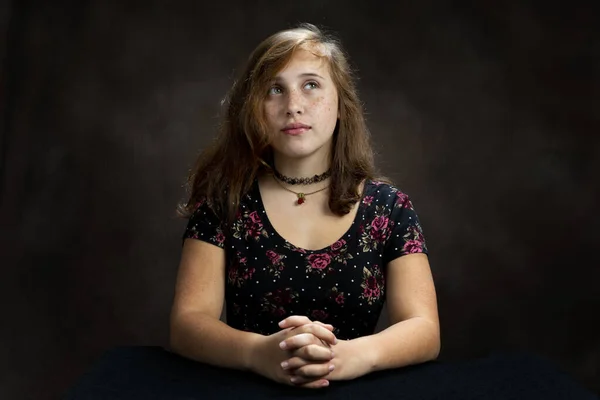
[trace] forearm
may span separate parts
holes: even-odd
[[[357,347],[364,349],[363,354],[367,355],[371,371],[390,369],[425,362],[437,358],[440,350],[440,340],[439,325],[424,318],[416,317],[395,324],[376,334],[362,337],[353,340]]]
[[[170,344],[172,351],[190,359],[221,367],[244,370],[252,369],[251,360],[251,354],[255,344],[261,335],[232,328],[223,322],[211,316],[201,313],[186,313],[171,318]]]

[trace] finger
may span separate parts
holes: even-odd
[[[316,345],[315,348],[319,348],[331,352],[331,348],[328,343],[325,343],[321,340],[311,333],[300,333],[289,337],[281,342],[279,345],[281,349],[293,352],[303,347],[311,345]]]
[[[316,344],[316,339],[314,335],[310,333],[299,333],[286,339],[282,341],[279,345],[282,350],[294,351],[302,347],[307,346],[312,344]]]
[[[292,357],[299,357],[311,361],[326,361],[330,360],[334,358],[334,352],[329,348],[321,345],[315,344],[299,347],[297,350],[292,351]]]
[[[298,368],[302,367],[311,363],[311,361],[305,359],[300,357],[293,357],[287,360],[286,360],[281,363],[281,366],[284,371],[287,371],[292,372]]]
[[[309,364],[292,371],[292,378],[299,383],[305,383],[301,381],[304,380],[307,382],[312,381],[318,378],[323,378],[333,371],[335,369],[334,365],[329,363],[316,364],[312,363],[314,364]]]
[[[279,322],[279,326],[282,328],[291,327],[296,327],[311,323],[313,322],[308,318],[309,317],[303,316],[293,315],[295,316],[290,316]]]
[[[337,344],[337,339],[335,335],[329,330],[325,328],[321,325],[311,323],[293,329],[292,332],[297,334],[301,332],[304,333],[309,333],[313,334],[316,338],[320,339],[332,345]]]
[[[326,324],[319,321],[313,321],[313,323],[320,325],[331,331],[335,330],[334,329],[333,325],[329,324]]]
[[[286,371],[293,371],[297,369],[316,362],[329,362],[333,359],[333,355],[324,355],[321,357],[310,359],[310,357],[304,356],[299,356],[295,355],[289,359],[288,359],[281,363],[282,369]]]
[[[306,383],[296,383],[292,381],[290,381],[291,384],[297,387],[307,388],[312,389],[316,389],[323,388],[329,386],[329,381],[325,379],[317,379],[319,380],[310,381]],[[298,378],[299,382],[305,380],[302,378]]]
[[[298,357],[304,359],[308,361],[326,361],[330,360],[334,358],[334,353],[330,348],[324,347],[322,345],[313,344],[304,346],[292,351],[292,357]]]
[[[297,327],[308,324],[312,323],[320,325],[331,331],[335,330],[334,329],[333,325],[323,323],[319,321],[311,321],[308,317],[304,316],[291,316],[279,322],[279,326],[282,328],[293,327]]]

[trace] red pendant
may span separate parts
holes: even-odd
[[[298,198],[297,200],[297,204],[300,205],[304,203],[305,202],[305,198],[303,193],[299,193],[298,195],[297,193]]]

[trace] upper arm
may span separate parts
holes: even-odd
[[[415,317],[423,317],[439,326],[436,294],[428,257],[428,251],[419,218],[411,201],[407,195],[398,190],[390,215],[391,224],[392,228],[384,250],[384,260],[386,267],[387,306],[391,324]]]
[[[219,319],[223,308],[225,285],[225,251],[221,248],[208,242],[187,238],[184,242],[177,278],[172,313],[173,317],[186,312],[201,312]]]
[[[219,318],[223,309],[225,285],[226,254],[225,249],[225,236],[221,228],[221,222],[215,212],[211,209],[206,201],[197,202],[196,208],[189,219],[183,237],[183,245],[176,284],[174,300],[172,310],[172,317],[188,312],[201,312]]]
[[[409,254],[395,259],[388,263],[386,280],[387,290],[387,306],[391,325],[413,317],[422,317],[439,326],[439,321],[436,294],[432,275],[427,255],[420,252],[420,254]]]

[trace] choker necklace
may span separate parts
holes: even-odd
[[[318,175],[314,175],[313,177],[307,178],[291,178],[281,174],[274,167],[273,169],[274,174],[277,179],[291,185],[297,185],[301,184],[306,185],[318,183],[330,177],[331,175],[331,168],[322,174]]]
[[[297,197],[296,204],[298,205],[302,205],[306,200],[306,196],[314,194],[322,191],[328,188],[329,186],[330,185],[325,186],[325,187],[315,191],[307,193],[300,192],[296,192],[283,186],[279,179],[275,178],[274,180],[285,190],[295,194]]]

